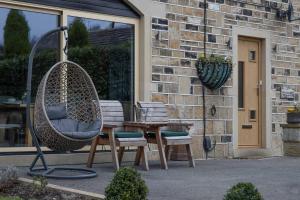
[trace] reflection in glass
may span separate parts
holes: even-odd
[[[69,60],[75,61],[85,68],[92,78],[98,92],[100,99],[113,100],[118,100],[122,102],[124,108],[126,121],[132,118],[134,97],[134,84],[133,80],[134,76],[134,25],[109,21],[97,20],[74,17],[68,17],[69,33],[69,50],[68,56]]]
[[[0,147],[24,146],[28,146],[31,144],[31,140],[25,126],[25,104],[24,99],[25,95],[28,57],[32,46],[42,34],[57,27],[58,25],[58,16],[48,14],[3,8],[0,8],[0,72],[1,76],[0,83]],[[34,61],[33,78],[33,89],[32,94],[35,95],[38,84],[45,73],[59,58],[58,47],[58,35],[49,38],[41,44]]]

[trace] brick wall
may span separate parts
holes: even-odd
[[[204,7],[203,0],[152,0],[156,3],[164,4],[166,8],[165,18],[157,18],[153,16],[152,23],[152,101],[161,101],[168,105],[172,119],[192,122],[196,125],[191,131],[195,139],[196,149],[201,146],[201,136],[203,131],[202,118],[202,106],[201,85],[196,73],[195,62],[203,47],[203,23]],[[287,9],[287,0],[268,1],[264,0],[208,0],[208,35],[207,42],[208,53],[231,56],[233,51],[228,45],[232,39],[232,26],[249,27],[270,31],[272,43],[271,56],[272,71],[269,73],[272,78],[272,117],[272,145],[273,155],[282,155],[282,149],[281,137],[282,131],[280,124],[286,122],[286,108],[299,99],[300,85],[300,29],[299,22],[280,21],[276,19],[275,8],[282,6]],[[230,78],[223,88],[213,91],[207,90],[207,134],[218,141],[217,156],[230,156],[232,147],[232,81]],[[280,98],[280,90],[282,86],[295,89],[295,100],[285,100]],[[294,0],[294,12],[300,12],[300,1]],[[213,104],[217,109],[217,116],[211,116],[209,110]],[[201,153],[196,156],[201,157]]]

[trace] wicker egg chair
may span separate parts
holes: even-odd
[[[46,74],[40,83],[36,97],[34,113],[34,126],[37,136],[44,145],[55,151],[67,151],[80,149],[96,137],[100,133],[102,126],[101,112],[97,92],[90,77],[82,67],[71,61],[63,61],[54,65]]]
[[[39,85],[35,101],[34,114],[34,118],[32,118],[31,111],[32,71],[34,56],[40,42],[51,35],[58,33],[63,32],[65,37],[66,45],[64,49],[65,54],[67,55],[67,27],[59,27],[42,35],[32,48],[29,58],[27,75],[26,104],[26,126],[29,128],[33,143],[37,150],[36,155],[27,173],[31,176],[41,176],[49,178],[64,179],[79,179],[96,177],[97,173],[93,170],[84,168],[64,167],[55,166],[50,168],[47,164],[44,154],[41,148],[40,143],[55,151],[64,152],[79,149],[94,139],[102,131],[102,119],[101,110],[97,93],[93,83],[90,77],[84,69],[74,62],[68,61],[63,61],[56,64],[46,73]],[[40,159],[42,166],[37,166]]]

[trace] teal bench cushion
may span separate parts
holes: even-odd
[[[184,136],[188,136],[189,134],[188,132],[182,131],[167,131],[163,130],[165,131],[161,131],[161,136],[164,137],[173,137]],[[147,132],[148,137],[155,137],[155,132]]]
[[[143,137],[143,133],[135,131],[117,131],[113,134],[115,134],[115,138],[139,138]],[[104,138],[108,138],[108,133],[101,133],[100,136]]]

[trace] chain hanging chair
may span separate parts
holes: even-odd
[[[34,111],[34,117],[33,124],[30,115],[31,93],[31,86],[33,58],[38,44],[42,39],[56,32],[64,31],[66,40],[67,40],[66,31],[67,27],[61,27],[47,33],[38,40],[30,54],[28,71],[27,86],[27,125],[30,129],[34,144],[37,149],[37,155],[30,168],[29,175],[37,175],[51,178],[70,179],[95,177],[96,173],[92,170],[88,169],[58,167],[49,169],[45,161],[43,153],[40,147],[39,142],[51,149],[55,151],[62,152],[76,150],[81,148],[93,140],[101,132],[102,126],[102,118],[98,95],[94,85],[90,77],[84,69],[74,62],[68,61],[61,61],[54,65],[44,76],[39,85],[36,97]],[[54,171],[72,171],[73,174],[69,175],[60,173],[60,175],[53,174]],[[43,164],[43,168],[36,168],[35,165],[40,158]],[[74,171],[78,172],[74,176]]]

